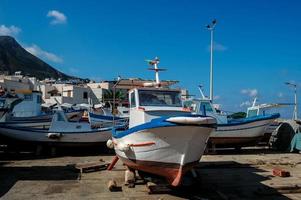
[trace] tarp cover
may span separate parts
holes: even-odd
[[[291,149],[290,151],[292,152],[296,150],[297,150],[301,151],[301,133],[296,133],[291,142]]]

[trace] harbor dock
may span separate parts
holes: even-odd
[[[83,153],[59,154],[55,157],[38,157],[31,153],[22,153],[0,152],[0,199],[115,199],[208,199],[301,199],[301,161],[300,154],[296,153],[281,153],[265,149],[247,149],[243,148],[239,154],[233,150],[224,150],[212,155],[204,155],[196,169],[197,178],[192,182],[188,176],[184,181],[184,186],[177,188],[164,188],[164,183],[159,191],[151,194],[145,182],[137,180],[134,189],[124,185],[124,176],[125,168],[119,160],[112,171],[109,171],[101,169],[84,173],[80,176],[80,171],[75,167],[80,163],[92,163],[101,161],[105,163],[110,163],[114,156],[113,153],[94,155],[93,156]],[[281,177],[272,175],[274,169],[280,169],[290,173],[290,177]],[[107,185],[110,180],[116,181],[118,190],[113,192],[108,189]]]

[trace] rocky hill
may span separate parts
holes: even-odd
[[[22,74],[36,77],[41,80],[47,78],[61,79],[63,80],[72,79],[76,78],[67,75],[57,70],[51,66],[27,51],[12,37],[8,36],[0,36],[0,72],[5,72],[9,74],[13,74],[17,71],[22,71]]]

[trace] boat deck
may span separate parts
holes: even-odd
[[[0,152],[0,198],[5,199],[114,199],[211,199],[301,199],[301,155],[296,153],[292,154],[288,153],[278,153],[264,149],[244,149],[239,153],[230,150],[219,152],[219,155],[204,155],[196,171],[199,177],[194,185],[172,190],[162,194],[148,194],[146,185],[141,183],[132,188],[124,187],[124,167],[119,161],[113,171],[99,171],[87,173],[83,173],[80,180],[78,180],[79,172],[75,169],[74,165],[79,163],[100,161],[99,159],[110,162],[114,155],[96,155],[92,156],[80,155],[62,155],[55,157],[36,157],[32,154],[5,154]],[[276,177],[272,175],[273,168],[280,168],[289,171],[291,175],[290,177]],[[112,178],[116,180],[118,186],[122,186],[121,191],[114,192],[110,192],[107,187],[108,181]]]

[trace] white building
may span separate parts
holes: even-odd
[[[49,85],[46,84],[41,86],[41,90],[43,94],[43,99],[45,103],[52,104],[56,103],[56,99],[60,104],[66,103],[73,104],[79,104],[84,103],[88,104],[89,103],[89,99],[91,99],[93,104],[95,104],[99,103],[98,99],[94,97],[94,95],[90,88],[88,86],[82,85],[59,84],[55,84]]]
[[[21,72],[16,72],[16,74],[14,75],[0,75],[0,87],[5,90],[5,91],[14,93],[15,91],[20,90],[39,90],[39,81],[37,81],[35,77],[29,77],[23,76],[22,77]]]

